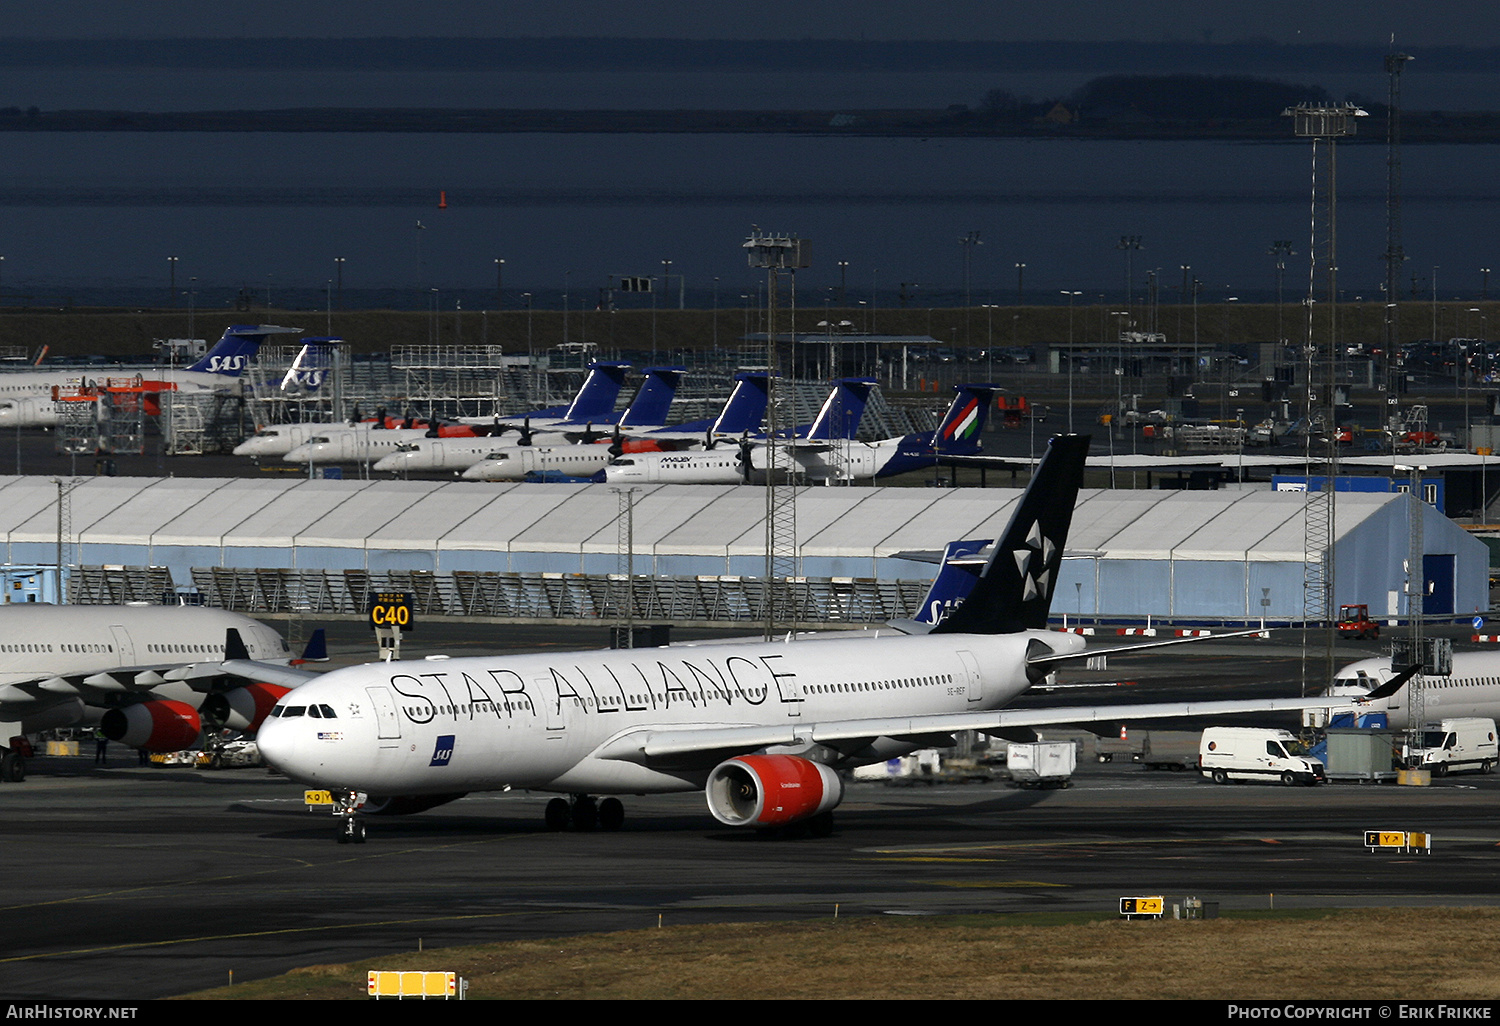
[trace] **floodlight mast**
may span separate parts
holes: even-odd
[[[791,579],[798,576],[796,533],[795,485],[791,479],[792,464],[790,446],[779,444],[782,434],[794,426],[791,399],[780,377],[776,315],[781,271],[788,271],[790,278],[791,341],[795,351],[795,271],[808,266],[807,242],[794,235],[777,235],[754,230],[741,247],[746,250],[749,266],[767,270],[766,360],[768,397],[766,414],[765,479],[766,521],[765,583],[763,617],[765,640],[773,639],[781,622],[795,619],[795,604],[790,593]]]
[[[1337,234],[1336,139],[1355,134],[1355,119],[1368,113],[1352,104],[1305,104],[1287,108],[1282,115],[1293,118],[1295,135],[1312,140],[1312,194],[1306,324],[1305,455],[1311,464],[1318,382],[1314,312],[1320,273],[1325,282],[1328,329],[1325,361],[1323,417],[1326,440],[1326,464],[1323,487],[1315,493],[1309,486],[1304,507],[1304,590],[1302,691],[1308,693],[1307,633],[1310,623],[1321,622],[1326,628],[1324,683],[1331,682],[1335,668],[1335,640],[1333,542],[1335,492],[1338,469],[1337,403],[1335,394],[1337,349]],[[1320,177],[1319,141],[1326,143],[1326,168]]]

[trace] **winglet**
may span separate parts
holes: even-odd
[[[1369,700],[1377,700],[1391,697],[1396,693],[1413,677],[1422,669],[1421,663],[1409,667],[1388,681],[1371,691],[1364,699]]]
[[[226,633],[224,661],[237,660],[250,660],[251,656],[237,628],[227,628]]]
[[[292,660],[291,665],[300,665],[307,662],[325,662],[329,659],[324,628],[316,628],[299,658]]]

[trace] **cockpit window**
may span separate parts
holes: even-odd
[[[316,707],[322,712],[322,718],[329,719],[335,718],[335,713],[332,707],[326,704],[320,704]]]
[[[296,706],[288,706],[282,707],[281,716],[285,718],[299,717],[305,715],[307,707],[298,705]]]

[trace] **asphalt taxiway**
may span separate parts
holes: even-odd
[[[94,768],[91,756],[36,758],[25,783],[0,785],[4,822],[0,996],[10,999],[149,999],[272,975],[303,965],[337,963],[451,945],[716,921],[1066,909],[1111,912],[1124,895],[1195,896],[1230,909],[1388,905],[1488,905],[1500,902],[1500,776],[1452,776],[1425,788],[1347,784],[1318,787],[1216,786],[1192,775],[1083,761],[1069,789],[1020,790],[1003,781],[937,786],[850,785],[830,837],[774,840],[717,825],[698,794],[626,798],[627,822],[619,832],[550,833],[542,825],[546,795],[520,792],[476,795],[414,817],[370,818],[368,844],[338,845],[330,816],[306,811],[299,786],[263,769],[207,770],[139,768],[132,753],[117,747],[107,768]],[[1086,701],[1287,691],[1298,660],[1292,645],[1212,642],[1183,657],[1155,656],[1111,688],[1108,670],[1089,674],[1109,692]],[[1427,831],[1434,839],[1431,854],[1366,851],[1362,833],[1371,829]],[[500,643],[512,629],[444,627],[424,634],[423,649]],[[366,643],[350,624],[337,633],[335,649]],[[1071,705],[1078,697],[1054,692],[1033,700]],[[465,631],[484,631],[484,642],[462,642]]]

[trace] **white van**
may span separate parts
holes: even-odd
[[[1453,718],[1425,725],[1420,738],[1420,746],[1410,754],[1409,762],[1413,767],[1429,769],[1434,776],[1443,776],[1451,772],[1473,770],[1483,773],[1492,773],[1500,756],[1495,720],[1483,718]]]
[[[1202,775],[1220,784],[1241,780],[1313,785],[1325,780],[1325,767],[1321,761],[1306,755],[1306,748],[1295,735],[1286,730],[1232,727],[1212,727],[1204,730],[1200,741],[1199,764]]]

